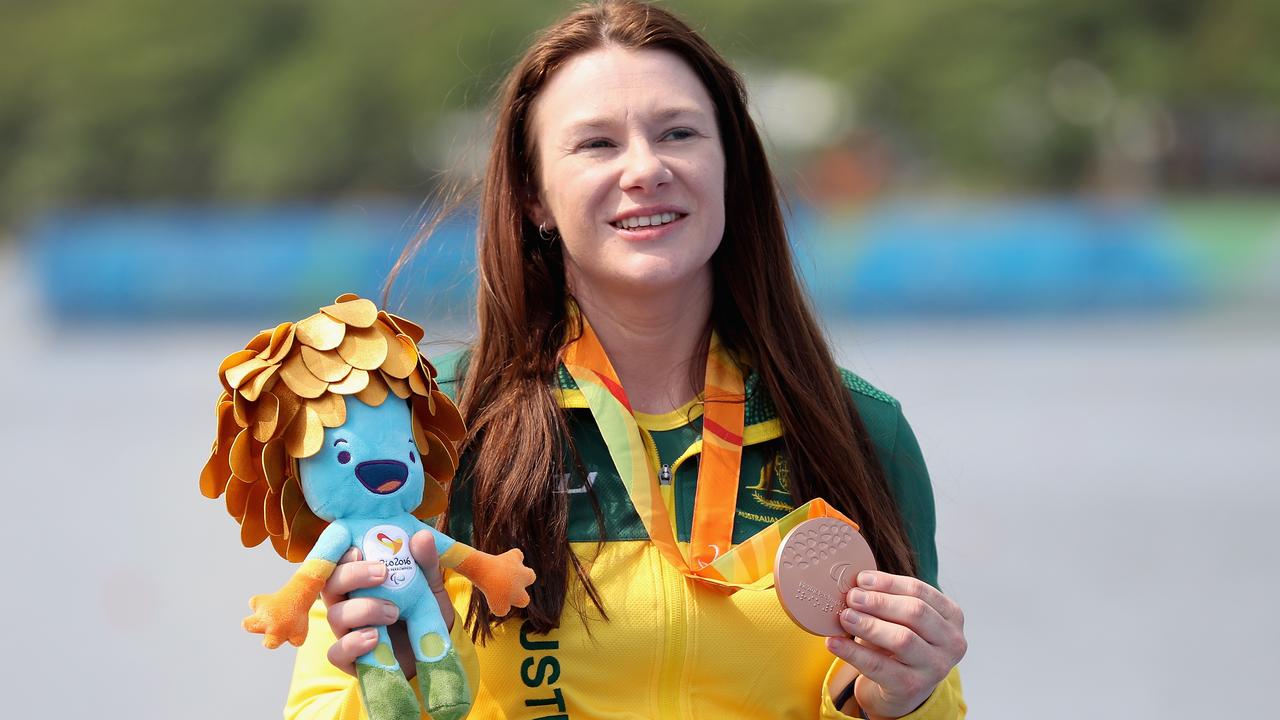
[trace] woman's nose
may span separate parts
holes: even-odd
[[[653,190],[670,181],[671,173],[663,158],[655,152],[653,146],[646,142],[632,142],[624,156],[624,165],[620,180],[620,184],[623,190]]]

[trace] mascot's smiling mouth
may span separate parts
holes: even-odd
[[[360,463],[355,469],[355,473],[360,482],[370,491],[379,495],[386,495],[394,492],[404,485],[408,477],[408,469],[405,463],[393,460],[374,460]]]

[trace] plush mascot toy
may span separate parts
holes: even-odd
[[[217,403],[217,438],[200,480],[202,493],[211,499],[225,495],[228,512],[240,523],[242,544],[252,548],[268,538],[281,557],[303,564],[280,591],[253,597],[245,629],[265,635],[264,644],[271,649],[286,641],[299,646],[306,637],[309,609],[341,557],[351,546],[386,565],[386,579],[380,586],[352,594],[384,598],[396,604],[408,627],[422,698],[434,720],[463,718],[470,709],[471,691],[433,594],[409,550],[409,537],[424,528],[433,534],[442,565],[470,578],[498,615],[528,604],[527,586],[535,580],[517,548],[496,556],[475,550],[435,530],[424,522],[444,510],[445,490],[457,467],[456,443],[464,437],[464,424],[454,404],[437,389],[434,369],[417,351],[423,329],[354,295],[344,295],[315,315],[259,333],[244,349],[225,358],[218,371],[224,390]],[[386,627],[378,627],[379,645],[355,664],[365,706],[373,720],[420,718],[418,702],[394,656]]]

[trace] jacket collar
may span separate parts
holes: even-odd
[[[759,373],[750,369],[744,379],[746,443],[759,442],[781,435],[775,405],[762,389]],[[584,409],[588,407],[586,400],[566,368],[561,364],[558,369],[556,380],[556,390],[557,400],[562,408]]]

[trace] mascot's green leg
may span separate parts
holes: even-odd
[[[396,662],[388,638],[385,642],[381,642],[373,652],[361,657],[355,664],[357,677],[366,711],[371,720],[418,720],[420,716],[419,704],[411,686]],[[385,627],[379,627],[380,635],[385,632]]]
[[[427,633],[420,638],[419,659],[416,663],[417,679],[428,713],[433,720],[459,720],[467,715],[471,707],[471,698],[466,675],[454,648],[437,633]],[[422,661],[423,656],[435,659]]]

